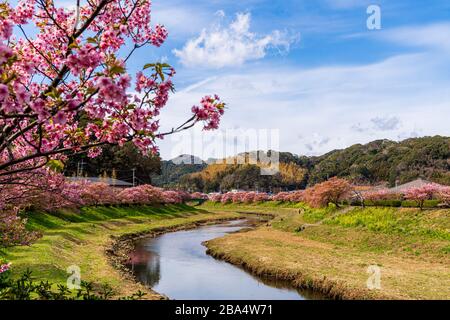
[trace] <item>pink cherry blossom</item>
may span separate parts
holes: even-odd
[[[0,84],[0,101],[4,101],[7,96],[9,95],[9,91],[8,86],[4,84]]]
[[[11,263],[8,263],[0,265],[0,274],[5,272],[9,270],[11,266]]]

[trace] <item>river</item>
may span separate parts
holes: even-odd
[[[202,242],[223,236],[230,232],[234,232],[246,227],[245,221],[240,220],[214,225],[204,226],[190,230],[167,233],[157,237],[141,239],[136,244],[135,249],[130,255],[131,261],[129,266],[139,281],[157,292],[165,295],[171,299],[214,300],[222,299],[227,300],[232,299],[239,300],[243,299],[256,300],[260,299],[287,300],[320,299],[320,295],[307,291],[300,291],[292,287],[287,282],[257,277],[242,269],[226,262],[217,260],[207,254]]]

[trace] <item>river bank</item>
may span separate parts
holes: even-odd
[[[44,213],[35,213],[29,214],[28,226],[43,233],[43,236],[30,246],[18,246],[0,250],[0,256],[12,262],[13,276],[19,276],[28,269],[32,271],[32,275],[35,280],[49,281],[55,285],[66,284],[69,274],[66,269],[71,266],[79,266],[81,273],[81,280],[91,282],[98,288],[104,285],[110,286],[113,290],[116,297],[131,295],[139,290],[147,294],[144,298],[151,299],[164,299],[161,295],[135,281],[127,273],[115,268],[111,262],[110,256],[113,245],[119,239],[133,238],[138,235],[147,236],[152,232],[158,233],[179,228],[191,228],[208,222],[240,218],[239,214],[232,212],[214,213],[184,205],[166,205],[158,207],[143,206],[123,207],[94,207],[84,208],[79,212],[64,211],[52,214]]]
[[[259,276],[268,276],[273,279],[286,280],[294,287],[320,292],[328,298],[343,299],[450,299],[450,211],[446,209],[421,211],[416,209],[375,208],[311,209],[299,204],[267,203],[260,205],[231,204],[227,205],[207,203],[197,208],[186,205],[115,207],[94,207],[84,208],[78,212],[64,211],[52,214],[42,213],[29,214],[29,227],[42,232],[44,236],[30,246],[20,246],[0,250],[0,256],[12,262],[13,275],[18,276],[29,268],[36,280],[50,281],[55,284],[66,284],[68,276],[67,267],[74,266],[80,267],[82,280],[91,282],[97,287],[106,284],[112,288],[116,297],[131,295],[140,290],[147,293],[146,299],[163,299],[166,298],[138,282],[125,266],[136,240],[147,237],[154,237],[168,232],[191,229],[203,225],[242,218],[244,214],[256,215],[266,219],[264,223],[244,232],[235,233],[205,242],[209,255],[242,267]],[[380,289],[368,290],[367,282],[372,275],[367,273],[371,266],[380,267]]]
[[[263,275],[289,281],[299,288],[309,288],[323,293],[328,297],[338,299],[450,299],[450,211],[447,209],[424,211],[413,209],[373,208],[317,209],[306,209],[300,205],[267,204],[261,205],[224,205],[207,203],[203,207],[209,211],[220,211],[259,212],[276,216],[270,223],[249,232],[233,234],[206,242],[209,254],[219,259],[241,266],[257,275]],[[369,290],[367,283],[374,279],[373,265],[380,269],[380,286]]]

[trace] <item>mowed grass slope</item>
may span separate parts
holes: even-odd
[[[434,210],[403,209],[389,208],[342,208],[312,209],[300,204],[285,207],[279,203],[269,203],[262,206],[256,205],[239,206],[241,211],[272,213],[275,217],[270,224],[249,232],[229,235],[222,238],[209,241],[208,246],[212,254],[236,264],[244,265],[256,273],[267,274],[289,279],[301,286],[316,288],[323,291],[331,296],[343,298],[408,299],[450,299],[450,209]],[[371,290],[367,289],[367,281],[370,275],[367,270],[372,264],[381,267],[381,290]],[[207,204],[208,209],[221,211],[234,210],[237,205],[217,205]]]
[[[106,284],[110,285],[118,296],[130,295],[140,290],[148,292],[151,299],[160,297],[133,281],[124,278],[109,262],[105,252],[111,243],[111,236],[119,236],[124,234],[148,231],[157,228],[179,226],[192,223],[223,218],[237,217],[238,215],[230,212],[221,214],[212,213],[185,205],[166,205],[159,207],[144,206],[126,207],[95,207],[83,208],[79,212],[67,211],[62,211],[53,214],[43,213],[29,213],[28,227],[43,232],[43,237],[30,246],[19,246],[0,250],[0,256],[12,262],[13,275],[18,276],[26,270],[30,268],[34,279],[39,280],[47,280],[56,284],[65,284],[69,275],[66,270],[70,266],[74,265],[80,267],[82,280],[91,282],[100,286]]]

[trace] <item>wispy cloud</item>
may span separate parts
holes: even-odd
[[[220,68],[241,65],[248,61],[260,59],[265,57],[269,49],[276,49],[280,51],[288,51],[291,43],[298,38],[292,37],[285,32],[274,30],[270,34],[262,35],[258,35],[250,31],[251,18],[250,13],[238,13],[233,21],[228,26],[224,27],[220,24],[213,26],[208,30],[204,28],[199,36],[188,40],[182,49],[176,49],[172,51],[180,60],[183,65],[187,67],[199,67]]]
[[[415,47],[420,47],[435,50],[443,50],[450,53],[450,22],[444,22],[442,23],[437,23],[419,26],[412,26],[400,27],[381,33],[381,37],[386,40],[399,44]]]
[[[386,116],[384,117],[376,117],[371,119],[371,121],[376,129],[383,131],[387,131],[394,130],[398,128],[401,122],[399,118],[394,116],[392,117]]]

